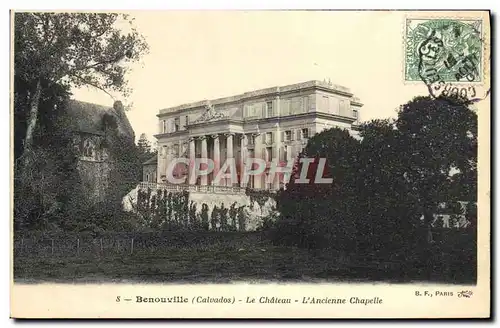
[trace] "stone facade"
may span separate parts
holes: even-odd
[[[132,211],[137,198],[137,189],[149,189],[154,193],[158,188],[174,192],[188,191],[190,200],[197,204],[197,208],[201,209],[204,203],[211,211],[216,206],[229,206],[234,203],[240,206],[244,206],[247,219],[245,230],[255,230],[261,225],[264,219],[279,216],[274,198],[269,196],[260,205],[247,194],[248,189],[267,190],[271,193],[285,186],[282,174],[269,179],[271,163],[292,163],[306,145],[310,137],[326,129],[337,127],[347,129],[354,135],[358,134],[356,129],[362,104],[347,88],[320,81],[307,81],[307,82],[258,90],[230,97],[201,101],[160,110],[157,116],[159,120],[158,147],[156,181],[152,182],[151,161],[143,165],[144,181],[124,199],[124,208]],[[213,160],[215,173],[220,170],[225,171],[225,163],[234,160],[236,167],[236,179],[224,179],[214,184],[216,173],[194,179],[189,175],[193,170],[185,164],[175,166],[171,172],[173,177],[180,180],[184,179],[185,183],[173,184],[167,180],[167,170],[179,158],[187,159],[192,164],[196,158],[208,158]],[[261,176],[252,176],[246,181],[242,177],[243,168],[248,168],[255,157],[266,162],[266,169]]]
[[[111,145],[116,142],[117,138],[122,138],[132,146],[134,142],[134,132],[126,115],[121,102],[117,101],[112,107],[108,107],[74,100],[70,100],[66,108],[65,114],[68,119],[69,128],[73,131],[74,136],[73,140],[75,150],[80,154],[77,166],[81,181],[83,190],[89,201],[94,203],[102,201],[106,198],[106,194],[109,184],[110,173],[113,168],[114,162],[114,156]]]
[[[344,128],[356,133],[355,128],[359,120],[359,112],[362,104],[347,88],[320,81],[309,81],[302,83],[253,91],[230,97],[202,101],[160,110],[158,115],[159,123],[159,133],[155,136],[158,141],[157,183],[167,183],[167,169],[172,161],[177,158],[188,158],[191,162],[196,158],[211,158],[215,165],[214,172],[218,171],[228,159],[234,159],[237,169],[237,181],[228,179],[220,182],[221,186],[274,190],[283,187],[283,176],[278,175],[272,180],[268,178],[270,162],[289,162],[296,158],[312,135],[333,127]],[[243,169],[251,158],[263,159],[268,165],[263,175],[250,177],[248,181],[242,178]],[[190,171],[187,167],[177,166],[173,171],[174,178],[186,178],[188,184]],[[202,176],[190,182],[197,185],[212,185],[216,173],[206,176]]]
[[[156,182],[157,180],[156,174],[157,172],[157,155],[153,155],[155,156],[143,163],[143,181],[146,182]]]

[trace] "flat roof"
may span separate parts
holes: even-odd
[[[160,109],[158,116],[164,114],[171,113],[186,109],[202,107],[210,103],[214,105],[222,104],[239,101],[255,97],[265,96],[266,95],[276,93],[284,93],[303,90],[301,89],[316,88],[320,88],[330,92],[348,96],[353,96],[351,90],[342,86],[333,84],[326,81],[313,80],[309,81],[282,86],[278,86],[251,91],[233,96],[207,100],[207,99],[200,101],[188,103],[168,108]],[[359,98],[353,97],[353,101],[359,103]]]

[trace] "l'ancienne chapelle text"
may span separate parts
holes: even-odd
[[[355,296],[348,298],[318,297],[307,297],[307,296],[295,299],[278,297],[260,296],[262,297],[247,297],[239,299],[238,303],[253,304],[290,304],[294,303],[311,304],[337,304],[341,305],[346,304],[363,305],[382,304],[383,300],[379,297],[367,298],[357,297]],[[187,297],[178,296],[172,297],[152,297],[136,296],[136,303],[188,303],[189,301]],[[210,303],[214,304],[221,303],[233,303],[233,297],[209,297],[200,296],[192,298],[193,303]]]

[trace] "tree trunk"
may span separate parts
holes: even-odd
[[[42,89],[40,80],[38,80],[36,86],[34,94],[30,102],[30,111],[27,128],[26,135],[24,142],[23,156],[24,159],[23,167],[27,160],[26,156],[31,149],[33,144],[33,134],[36,127],[38,113],[39,107],[39,103]]]

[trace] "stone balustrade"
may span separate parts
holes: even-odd
[[[198,185],[178,184],[158,183],[144,182],[140,182],[139,187],[140,189],[145,190],[149,188],[153,191],[158,190],[165,190],[177,192],[187,191],[192,192],[212,193],[221,194],[245,194],[247,188],[236,186],[226,186],[204,185]]]

